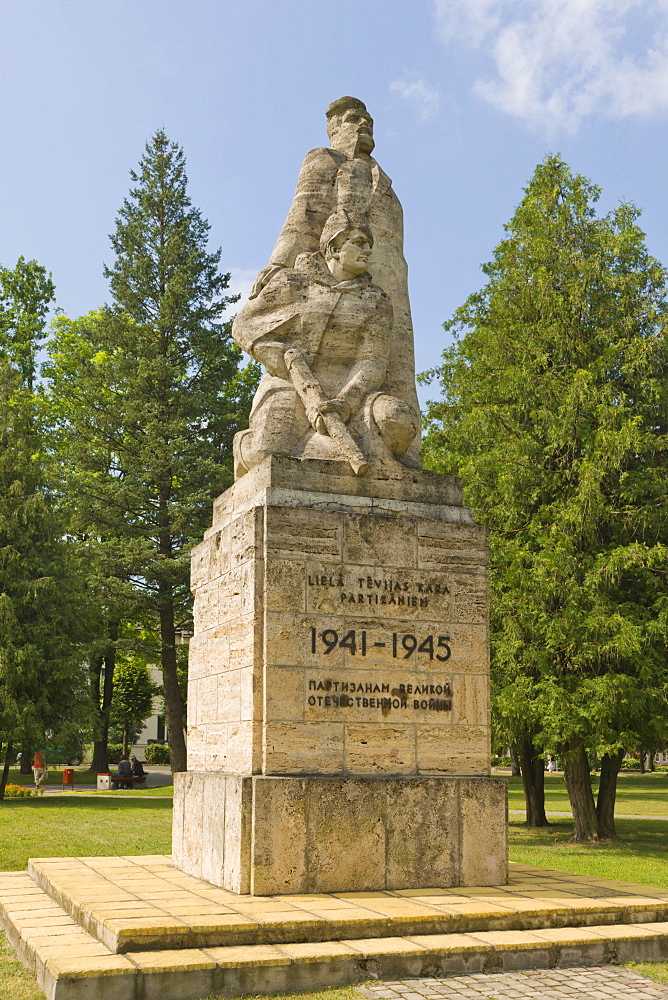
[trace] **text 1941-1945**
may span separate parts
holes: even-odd
[[[315,654],[322,653],[326,655],[331,653],[338,647],[345,649],[353,656],[357,655],[366,656],[372,648],[391,648],[393,658],[408,659],[414,655],[423,654],[430,660],[447,661],[451,655],[451,638],[447,635],[436,636],[432,634],[423,637],[408,633],[393,632],[386,636],[382,640],[369,635],[366,630],[349,630],[343,634],[334,629],[325,629],[320,631],[313,626],[310,630],[311,653]]]

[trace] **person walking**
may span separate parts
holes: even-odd
[[[41,750],[36,750],[33,755],[32,771],[33,770],[35,788],[38,792],[43,793],[41,786],[46,777],[47,769],[44,752]]]

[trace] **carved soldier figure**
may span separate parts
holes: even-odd
[[[348,460],[357,474],[365,472],[370,461],[390,463],[403,455],[418,431],[419,415],[407,402],[382,391],[387,379],[388,354],[392,327],[392,305],[388,295],[372,281],[367,268],[374,237],[363,220],[352,221],[345,212],[337,212],[326,222],[320,241],[322,251],[298,255],[294,268],[279,268],[239,313],[233,325],[233,337],[267,369],[255,396],[248,429],[235,435],[235,471],[237,478],[270,454],[306,458]]]
[[[414,344],[407,283],[407,268],[403,253],[403,212],[390,180],[371,155],[374,148],[373,121],[362,101],[351,97],[343,97],[331,104],[326,111],[331,148],[317,148],[307,154],[301,169],[292,206],[267,266],[258,277],[251,296],[257,296],[266,283],[280,270],[293,268],[300,254],[317,252],[324,226],[332,215],[346,211],[351,218],[365,219],[375,238],[373,258],[369,265],[371,280],[389,296],[393,311],[392,326],[389,334],[387,370],[381,389],[386,393],[407,403],[415,413],[419,413],[415,382]],[[416,430],[416,437],[399,459],[406,465],[419,468],[419,438]]]

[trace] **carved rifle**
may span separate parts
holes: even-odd
[[[319,412],[329,435],[337,445],[341,454],[349,463],[356,475],[364,475],[368,470],[368,461],[353,439],[340,415],[335,412],[321,412],[320,407],[328,401],[321,386],[303,355],[298,349],[290,348],[284,354],[285,362],[295,388],[308,412]]]

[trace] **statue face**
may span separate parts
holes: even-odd
[[[329,128],[330,141],[333,148],[348,155],[359,153],[371,154],[375,145],[373,137],[373,120],[369,114],[357,108],[350,108],[340,117],[330,119]]]
[[[371,254],[371,245],[368,237],[362,230],[354,229],[345,235],[345,240],[337,250],[331,250],[332,260],[337,261],[339,271],[346,277],[356,277],[366,272],[368,267],[368,261]]]

